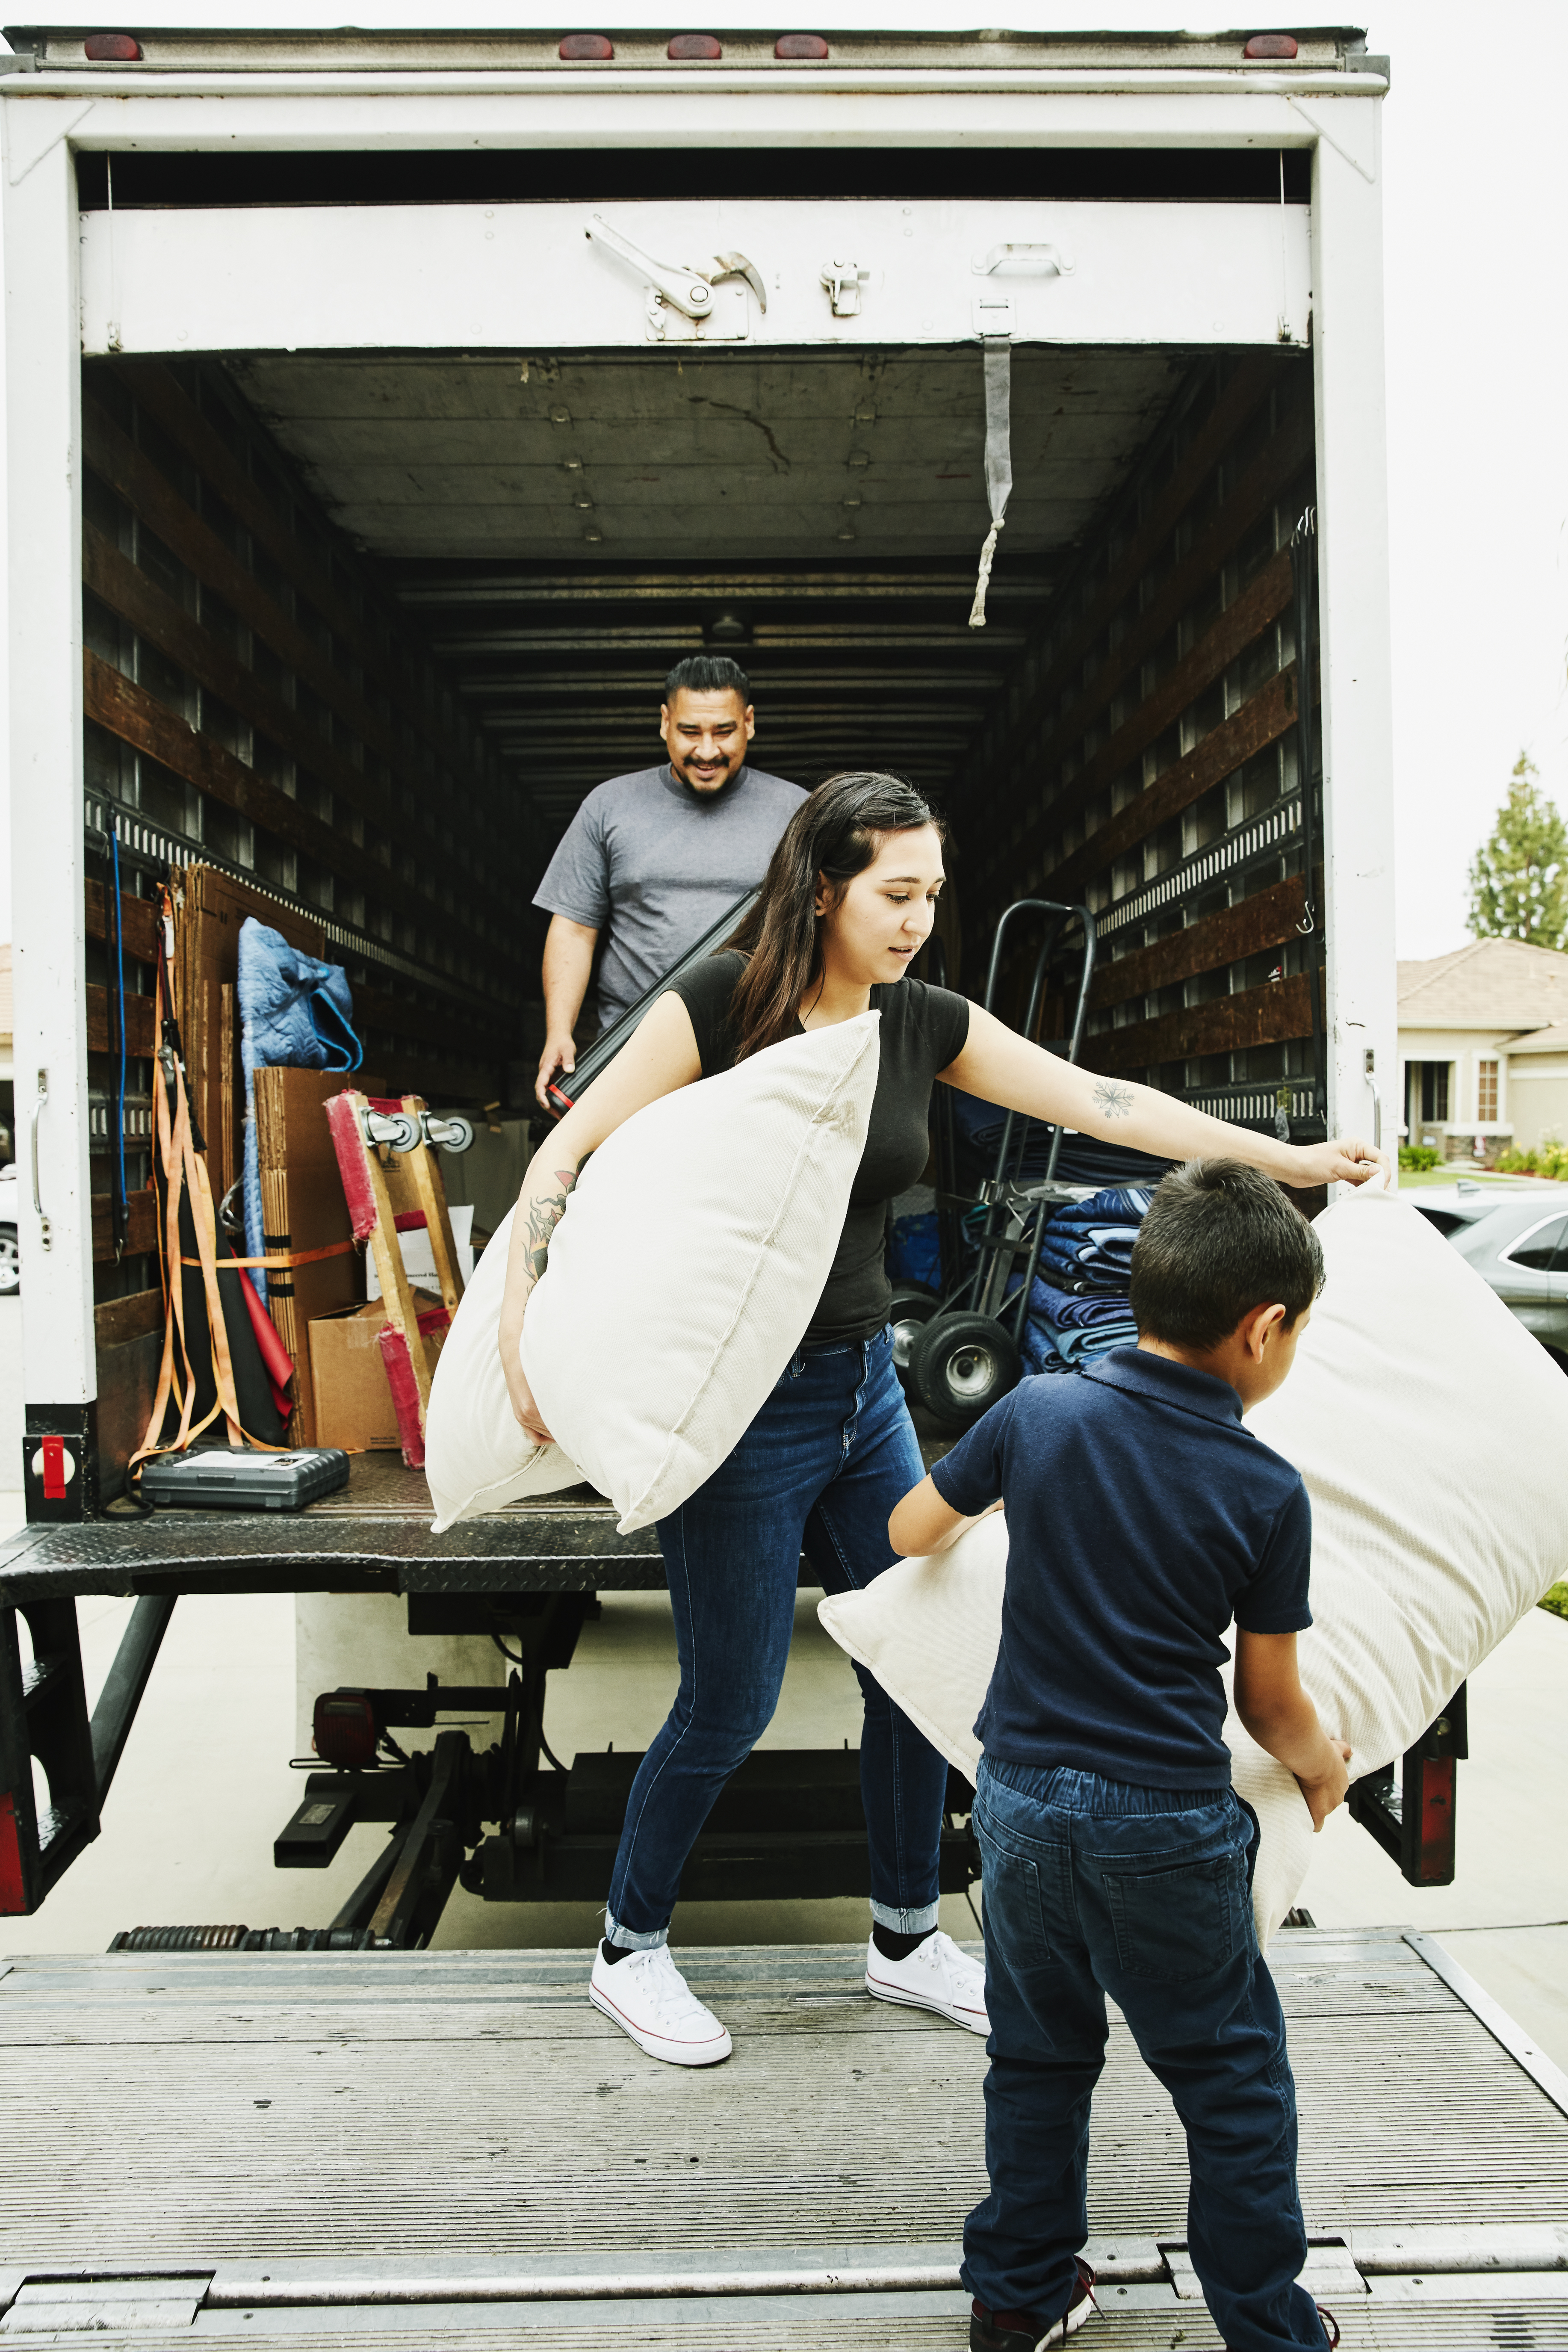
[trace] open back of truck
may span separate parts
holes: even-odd
[[[313,1779],[280,1859],[317,1861],[354,1815],[397,1824],[387,1863],[328,1930],[192,1929],[89,1962],[19,1963],[0,1981],[0,2029],[23,2105],[0,2267],[6,2333],[135,2326],[338,2343],[510,2333],[778,2344],[820,2340],[824,2291],[869,2343],[957,2341],[951,2236],[977,2179],[978,2054],[899,2016],[860,2017],[844,1954],[708,1963],[751,2036],[721,2081],[679,2084],[604,2050],[564,1962],[413,1955],[455,1878],[501,1901],[601,1889],[628,1759],[563,1777],[538,1771],[543,1688],[600,1591],[663,1583],[657,1548],[583,1492],[431,1534],[422,1480],[367,1454],[343,1493],[288,1520],[184,1511],[107,1517],[146,1421],[163,1335],[150,1153],[161,892],[173,877],[182,1047],[218,1195],[242,1164],[233,940],[247,913],[345,969],[378,1085],[472,1117],[494,1201],[516,1177],[542,1024],[536,881],[591,785],[652,761],[661,676],[685,653],[730,651],[752,677],[758,764],[806,784],[842,768],[894,768],[932,793],[952,823],[947,976],[976,994],[999,914],[1021,896],[1087,907],[1101,943],[1082,1057],[1295,1139],[1373,1127],[1394,1052],[1378,122],[1387,68],[1353,33],[1206,38],[112,36],[27,28],[5,79],[5,460],[28,1528],[0,1549],[0,1910],[33,1910],[89,1839],[176,1595],[249,1589],[299,1591],[318,1650],[353,1666],[354,1594],[405,1601],[409,1640],[465,1686],[499,1636],[521,1645],[508,1686],[449,1694],[501,1727],[489,1760],[443,1732],[381,1814],[348,1760]],[[1321,2147],[1357,2112],[1356,2178],[1313,2188],[1324,2275],[1374,2343],[1566,2342],[1562,2101],[1409,1946],[1293,1934],[1288,1978]],[[802,1756],[748,1784],[696,1858],[702,1892],[857,1891],[865,1873],[852,1762]],[[1097,2227],[1130,2343],[1179,2342],[1193,2308],[1168,2119],[1123,2066]],[[89,1722],[74,1626],[81,1593],[137,1594],[128,1645]],[[1491,2103],[1489,2198],[1470,2196],[1471,2137],[1432,2168],[1430,2117]],[[982,624],[971,608],[1002,471],[1012,478]],[[1433,2039],[1419,2098],[1394,2084],[1412,2033]],[[943,1886],[971,1874],[956,1789]],[[1038,1028],[1061,1034],[1066,977],[1054,972]]]

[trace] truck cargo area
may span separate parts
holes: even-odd
[[[1089,905],[1101,938],[1084,1057],[1095,1068],[1148,1078],[1226,1116],[1321,1134],[1325,1096],[1316,781],[1298,776],[1298,524],[1311,524],[1314,404],[1307,354],[1018,347],[1011,362],[1013,492],[983,629],[968,622],[986,512],[984,375],[975,347],[751,352],[698,346],[513,358],[371,353],[89,362],[83,378],[89,843],[117,831],[125,883],[151,893],[173,866],[212,871],[233,919],[268,908],[300,944],[345,964],[377,1081],[501,1121],[527,1117],[542,1022],[535,883],[565,824],[595,782],[661,757],[656,724],[663,671],[688,652],[729,652],[749,670],[758,715],[755,762],[806,784],[843,767],[892,767],[931,793],[950,814],[952,895],[940,929],[949,981],[977,993],[992,927],[1009,900],[1033,891]],[[108,1222],[112,1057],[92,1055],[100,1488],[111,1496],[152,1348],[149,1004],[129,1008],[129,1245],[117,1252]],[[184,1043],[217,1194],[239,1171],[233,1016],[211,959],[190,986]],[[102,864],[89,861],[89,1046],[110,1045]],[[152,939],[124,933],[134,987],[150,990]],[[1060,978],[1041,1014],[1046,1036],[1064,1029]]]
[[[310,1955],[214,1950],[0,1962],[8,2126],[0,2152],[0,2324],[9,2342],[123,2341],[153,2348],[218,2339],[306,2347],[504,2343],[689,2345],[771,2352],[840,2341],[942,2352],[965,2341],[968,2301],[957,2285],[959,2224],[984,2185],[980,2043],[943,2024],[865,1998],[858,1947],[682,1951],[691,1983],[731,2021],[736,2055],[701,2074],[647,2065],[585,2001],[580,1954]],[[1427,1937],[1285,1929],[1272,1949],[1303,2112],[1301,2185],[1311,2247],[1304,2282],[1338,2317],[1349,2352],[1471,2352],[1476,2346],[1568,2347],[1568,2084]],[[1186,2154],[1178,2124],[1113,2013],[1108,2069],[1096,2098],[1088,2249],[1116,2346],[1142,2352],[1212,2340],[1185,2245]]]

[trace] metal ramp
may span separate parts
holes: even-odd
[[[967,2305],[954,2278],[961,2219],[981,2190],[983,2044],[938,2022],[865,1999],[859,1947],[686,1950],[682,1963],[734,2031],[735,2057],[715,2070],[687,2074],[646,2062],[587,2004],[579,1951],[73,1956],[0,1963],[0,2343],[125,2342],[151,2352],[216,2338],[294,2347],[676,2347],[689,2352],[804,2352],[850,2337],[868,2352],[961,2352]],[[1309,2279],[1341,2318],[1347,2352],[1473,2352],[1482,2345],[1568,2352],[1568,2084],[1426,1938],[1291,1930],[1273,1948],[1302,2103],[1302,2190],[1314,2242]],[[1185,2155],[1174,2116],[1118,2024],[1096,2109],[1089,2198],[1107,2352],[1208,2352],[1215,2340],[1184,2255]]]

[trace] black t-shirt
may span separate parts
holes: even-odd
[[[927,1160],[930,1098],[933,1081],[964,1047],[971,1006],[958,994],[908,979],[871,988],[869,1009],[880,1014],[879,1076],[865,1147],[833,1267],[805,1338],[808,1347],[869,1339],[888,1319],[890,1289],[883,1265],[888,1202],[919,1180]],[[734,1066],[736,1039],[731,1017],[733,992],[747,959],[738,951],[726,951],[707,960],[671,984],[690,1014],[704,1078]]]
[[[999,1655],[976,1730],[989,1757],[1042,1770],[1064,1766],[1161,1790],[1224,1786],[1230,1777],[1221,1669],[1229,1624],[1266,1635],[1298,1632],[1310,1625],[1310,1507],[1300,1473],[1243,1427],[1238,1393],[1215,1376],[1139,1348],[1114,1350],[1078,1378],[1027,1378],[962,1438],[931,1474],[942,1500],[967,1517],[1005,1498],[1008,1551]]]

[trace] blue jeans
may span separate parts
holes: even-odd
[[[609,1894],[607,1939],[637,1949],[664,1943],[685,1862],[722,1787],[770,1722],[777,1704],[792,1637],[802,1549],[827,1592],[862,1589],[894,1561],[886,1528],[892,1507],[925,1474],[893,1362],[889,1330],[871,1340],[797,1353],[731,1455],[687,1503],[658,1523],[677,1636],[681,1677],[674,1706],[641,1763],[632,1787]],[[866,1706],[859,1774],[868,1837],[873,1918],[907,1933],[936,1926],[939,1850],[947,1765],[867,1674],[857,1667]]]
[[[1171,2095],[1186,2136],[1190,2171],[1188,2247],[1211,2315],[1231,2352],[1279,2352],[1328,2341],[1312,2299],[1296,2282],[1308,2250],[1296,2182],[1297,2112],[1279,1998],[1255,1938],[1248,1881],[1253,1823],[1228,1788],[1170,1792],[1129,1786],[1074,1769],[1041,1770],[983,1761],[973,1814],[983,1858],[990,2067],[984,2085],[989,2195],[965,2223],[963,2282],[991,2309],[1029,2311],[1050,2322],[1065,2312],[1076,2281],[1074,2256],[1087,2238],[1086,2185],[1091,2095],[1103,2066],[1108,1992],[1121,2010],[1145,2061]]]

